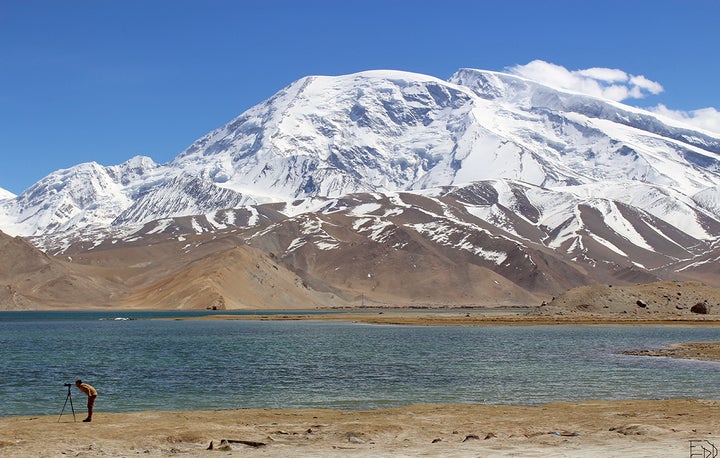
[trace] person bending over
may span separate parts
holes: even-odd
[[[87,418],[82,421],[84,422],[91,422],[95,400],[98,394],[96,389],[87,383],[83,383],[79,378],[74,385],[88,396],[87,408],[88,412]]]

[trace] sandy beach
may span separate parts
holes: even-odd
[[[420,405],[401,408],[366,411],[322,410],[279,410],[257,409],[205,412],[180,412],[150,411],[127,413],[97,413],[92,423],[73,422],[73,415],[0,418],[0,455],[9,457],[102,456],[246,456],[269,457],[307,456],[319,457],[368,456],[433,456],[456,457],[499,456],[623,456],[690,456],[690,447],[720,445],[720,401],[686,400],[659,400],[655,401],[596,401],[577,403],[556,403],[533,407],[500,405]]]

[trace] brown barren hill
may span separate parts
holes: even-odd
[[[715,315],[720,313],[720,290],[698,282],[670,282],[666,281],[627,286],[605,285],[593,285],[574,288],[560,295],[548,304],[537,309],[537,314],[580,314],[584,313],[601,314],[630,314],[645,315],[658,314],[701,315]]]
[[[270,258],[258,250],[246,245],[242,245],[237,247],[211,254],[164,278],[134,292],[125,302],[126,306],[134,308],[163,309],[310,309],[335,302],[339,305],[343,305],[342,300],[331,293],[323,293],[312,290],[297,275],[277,264]]]
[[[90,306],[101,306],[114,301],[125,294],[125,287],[113,279],[113,275],[103,269],[91,266],[74,264],[45,254],[34,247],[20,237],[11,237],[0,231],[0,310],[26,310],[56,308],[80,308]]]

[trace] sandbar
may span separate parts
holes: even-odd
[[[671,344],[664,348],[659,349],[637,350],[626,351],[622,354],[640,356],[669,357],[683,359],[690,359],[710,361],[720,361],[720,342],[683,342]]]
[[[536,315],[523,312],[483,310],[437,311],[425,311],[388,309],[390,310],[345,311],[305,313],[266,313],[259,311],[253,314],[237,315],[219,313],[214,315],[196,317],[174,318],[176,319],[207,320],[316,320],[353,322],[373,324],[433,326],[534,326],[557,325],[652,325],[683,326],[704,326],[711,327],[720,326],[720,315],[639,314],[626,313],[604,314]]]

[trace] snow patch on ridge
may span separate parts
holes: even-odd
[[[487,250],[469,240],[473,234],[468,231],[468,227],[460,228],[441,220],[436,222],[406,225],[417,232],[426,236],[433,241],[439,244],[460,250],[467,251],[477,256],[499,265],[503,263],[507,258],[507,253],[500,252],[491,250]],[[473,231],[478,232],[477,227]],[[492,237],[488,232],[486,235]],[[481,230],[479,232],[486,232]]]

